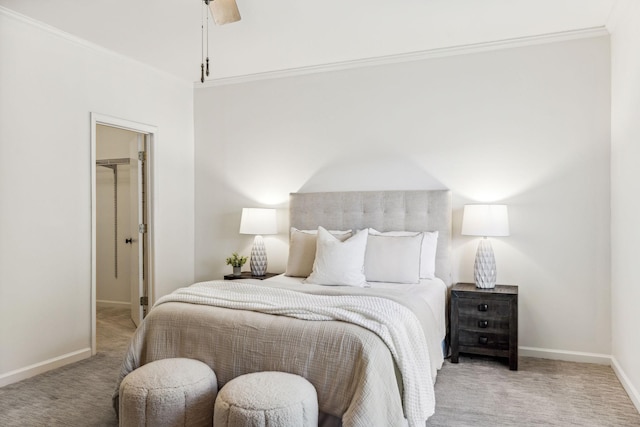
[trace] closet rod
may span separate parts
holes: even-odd
[[[106,166],[119,165],[130,164],[130,159],[128,158],[118,158],[114,159],[105,159],[97,160],[96,163],[97,166]]]

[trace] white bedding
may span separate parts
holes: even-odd
[[[198,283],[188,287],[179,289],[159,299],[154,307],[167,302],[183,302],[235,309],[256,311],[307,320],[323,321],[338,320],[358,325],[376,334],[385,342],[392,354],[402,377],[404,410],[410,426],[418,426],[434,413],[435,407],[433,388],[428,386],[436,380],[429,373],[431,351],[427,351],[426,335],[418,318],[413,311],[402,304],[384,297],[356,295],[324,295],[300,292],[250,283],[221,281]]]
[[[420,282],[416,284],[406,284],[375,282],[368,282],[371,289],[383,289],[398,290],[398,292],[406,293],[422,300],[429,306],[434,314],[437,325],[438,337],[439,341],[445,340],[446,332],[446,304],[447,286],[441,279],[437,278],[431,279],[420,279]],[[281,274],[264,280],[271,282],[281,283],[291,285],[309,286],[302,283],[305,278],[295,277],[291,277]]]
[[[416,388],[420,375],[411,375],[410,384],[403,384],[402,367],[394,364],[391,354],[394,350],[383,343],[384,339],[363,325],[341,321],[310,322],[287,316],[287,312],[303,306],[301,313],[315,313],[316,309],[306,310],[309,304],[284,306],[284,316],[273,316],[265,313],[279,309],[279,304],[258,299],[258,306],[266,301],[267,311],[260,312],[253,309],[256,294],[246,286],[238,286],[246,295],[231,298],[217,306],[207,294],[194,293],[180,302],[179,298],[154,306],[134,335],[122,366],[120,381],[131,371],[151,361],[171,357],[187,357],[204,361],[215,371],[220,386],[242,374],[259,371],[280,371],[293,373],[307,378],[317,389],[320,412],[347,427],[363,427],[399,425],[422,425],[433,410],[433,385],[425,380]],[[444,337],[444,314],[446,287],[440,280],[427,280],[420,284],[408,285],[374,283],[371,288],[301,284],[299,279],[279,276],[267,281],[247,280],[221,283],[251,284],[256,288],[277,288],[295,290],[317,296],[332,295],[349,300],[359,295],[390,299],[407,307],[418,318],[425,339],[412,343],[424,350],[403,350],[405,354],[427,353],[428,357],[414,366],[430,367],[430,378],[433,383],[443,360],[440,343]],[[428,407],[411,403],[401,396],[426,392]],[[381,306],[368,309],[373,320],[389,311]],[[335,310],[327,305],[323,313],[333,314]],[[251,305],[239,310],[248,298]],[[196,304],[202,295],[206,305]],[[116,408],[118,398],[116,389],[113,402]],[[356,312],[367,313],[356,306]]]

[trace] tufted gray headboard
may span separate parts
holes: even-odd
[[[438,244],[436,259],[436,276],[443,280],[447,286],[451,286],[451,246],[452,214],[451,193],[447,190],[431,190],[427,191],[381,191],[345,192],[290,193],[290,226],[300,229],[316,229],[319,225],[329,229],[349,229],[358,230],[370,227],[383,231],[405,230],[410,231],[439,231]]]

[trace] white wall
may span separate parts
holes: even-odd
[[[611,153],[612,187],[612,352],[614,367],[638,409],[640,410],[640,317],[638,309],[640,298],[640,286],[636,277],[640,263],[638,244],[640,240],[640,225],[637,218],[640,207],[640,169],[638,165],[640,158],[640,4],[636,1],[620,1],[613,21],[611,41],[612,67],[612,148]]]
[[[471,281],[473,260],[478,240],[460,236],[461,209],[466,202],[499,201],[510,205],[511,237],[492,240],[498,263],[498,282],[520,285],[520,346],[528,347],[529,354],[545,355],[544,349],[569,352],[606,361],[611,349],[609,229],[610,167],[610,69],[608,36],[459,56],[198,89],[195,94],[196,170],[196,279],[214,279],[230,272],[223,259],[236,249],[248,255],[252,237],[238,235],[241,207],[274,206],[281,208],[281,235],[266,239],[271,271],[283,272],[287,255],[286,209],[290,192],[307,191],[411,189],[442,187],[452,189],[454,206],[454,280]]]
[[[155,268],[157,296],[193,281],[194,250],[193,207],[193,93],[191,85],[124,58],[25,20],[4,9],[0,9],[0,243],[0,386],[39,370],[85,356],[90,347],[91,259],[91,170],[96,167],[90,164],[90,113],[94,112],[157,126],[154,166]]]

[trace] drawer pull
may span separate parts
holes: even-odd
[[[480,336],[479,339],[479,343],[484,345],[488,344],[488,337]]]
[[[485,303],[478,305],[478,311],[486,312],[488,309],[488,305]]]
[[[478,327],[481,328],[487,328],[488,326],[488,321],[486,320],[478,320]]]

